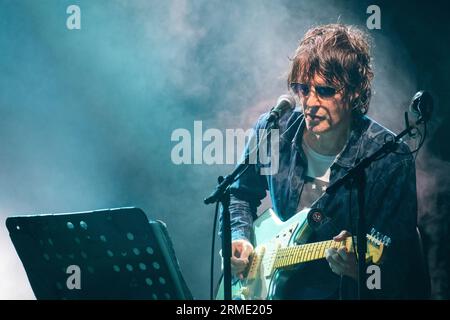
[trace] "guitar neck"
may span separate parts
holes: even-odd
[[[276,269],[290,266],[302,263],[320,259],[325,258],[325,250],[331,248],[338,248],[346,246],[346,240],[341,242],[337,242],[333,240],[328,240],[330,241],[325,241],[305,244],[303,245],[294,246],[283,248],[278,249],[276,255],[273,267]]]

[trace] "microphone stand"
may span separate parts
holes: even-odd
[[[366,280],[366,263],[365,259],[367,248],[365,213],[365,193],[366,179],[365,170],[372,162],[376,161],[379,157],[384,156],[395,151],[401,138],[408,134],[411,135],[412,130],[422,123],[426,124],[427,119],[423,116],[420,116],[413,126],[409,125],[407,119],[407,113],[405,113],[405,121],[407,128],[393,138],[392,140],[385,142],[383,146],[369,156],[362,159],[342,177],[327,188],[326,193],[331,195],[336,192],[338,188],[344,185],[350,187],[350,193],[354,184],[357,186],[358,198],[357,238],[358,275],[358,295],[359,299],[367,299],[367,289],[365,284]]]
[[[232,248],[231,233],[231,222],[229,209],[230,199],[230,186],[243,174],[247,171],[250,166],[250,155],[253,151],[249,151],[246,155],[244,160],[233,170],[233,172],[225,177],[219,176],[218,180],[218,184],[213,192],[208,197],[204,199],[204,204],[211,204],[219,202],[222,206],[222,253],[224,269],[223,271],[224,291],[224,300],[232,300],[231,284],[232,286],[231,263]],[[273,110],[271,115],[268,120],[266,129],[267,133],[266,138],[258,142],[254,151],[258,156],[260,144],[270,138],[271,130],[277,126],[277,122],[280,115],[279,113]]]

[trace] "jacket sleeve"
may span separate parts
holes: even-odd
[[[257,161],[250,161],[250,166],[230,187],[231,198],[229,207],[232,233],[232,240],[245,239],[251,242],[251,232],[253,221],[256,217],[256,213],[257,207],[261,204],[261,200],[266,197],[267,183],[266,176],[260,174],[260,167]],[[264,115],[262,115],[252,130],[252,134],[245,148],[243,157],[254,149],[254,143],[249,142],[254,141],[259,142],[259,129],[264,128]],[[220,217],[220,227],[222,224],[222,214]]]
[[[368,291],[373,298],[390,299],[400,299],[419,298],[423,297],[424,291],[423,285],[425,280],[422,274],[417,273],[418,267],[422,262],[417,230],[417,200],[415,166],[412,157],[408,156],[401,159],[382,172],[372,185],[367,201],[368,223],[368,230],[374,227],[377,231],[391,239],[390,245],[384,249],[382,265],[380,265],[381,289],[374,289]]]

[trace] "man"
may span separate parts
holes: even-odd
[[[336,24],[314,27],[307,32],[296,51],[288,78],[289,86],[300,102],[303,111],[289,111],[279,119],[279,129],[282,136],[279,147],[279,169],[277,173],[269,176],[260,174],[260,164],[254,165],[232,185],[230,210],[232,226],[232,272],[241,278],[253,249],[250,233],[257,208],[269,189],[274,210],[282,220],[286,220],[305,207],[319,208],[326,216],[309,241],[335,240],[340,242],[352,233],[356,234],[357,191],[342,187],[333,195],[324,194],[326,187],[341,177],[362,158],[371,154],[381,147],[391,133],[366,116],[371,96],[371,82],[373,75],[370,62],[369,45],[366,35],[355,27]],[[370,290],[370,297],[381,298],[422,298],[426,292],[416,281],[413,267],[420,257],[416,228],[417,212],[415,166],[407,145],[401,143],[396,151],[370,165],[365,171],[366,177],[365,200],[367,231],[373,227],[379,232],[392,238],[385,261],[381,266],[381,289]],[[326,259],[302,264],[298,269],[288,274],[289,280],[277,291],[277,298],[290,299],[351,299],[357,297],[357,280],[358,270],[355,254],[344,249],[327,249]],[[257,123],[255,129],[266,128],[268,115],[264,114]]]

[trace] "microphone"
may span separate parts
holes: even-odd
[[[287,94],[283,95],[278,98],[276,106],[272,108],[268,119],[268,123],[271,123],[278,120],[281,116],[285,114],[286,112],[294,109],[296,104],[295,99],[290,95]]]
[[[431,118],[431,116],[433,109],[433,99],[431,95],[428,91],[422,90],[416,93],[412,99],[409,109],[410,111],[411,112],[421,119],[426,122],[427,121]]]

